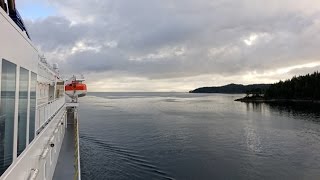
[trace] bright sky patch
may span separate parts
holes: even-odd
[[[56,11],[54,7],[46,5],[46,4],[38,2],[39,3],[34,3],[26,4],[28,3],[21,4],[21,6],[20,7],[18,3],[18,9],[21,15],[24,19],[30,19],[32,20],[41,18],[45,18],[49,16],[52,16],[56,14]]]
[[[244,43],[249,46],[253,45],[257,39],[258,37],[258,35],[254,34],[252,35],[250,35],[250,37],[244,40]]]

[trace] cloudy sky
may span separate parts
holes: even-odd
[[[320,70],[320,1],[314,0],[203,0],[120,0],[17,0],[17,6],[24,19],[34,44],[43,52],[50,62],[58,62],[63,74],[81,73],[86,76],[90,91],[187,91],[202,86],[224,85],[230,83],[271,83],[297,75]]]

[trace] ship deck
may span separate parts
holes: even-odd
[[[56,168],[54,173],[53,180],[67,180],[74,179],[75,173],[75,152],[76,148],[75,147],[75,129],[74,124],[68,124],[66,130],[63,142],[61,148]]]

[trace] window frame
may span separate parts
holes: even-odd
[[[18,139],[19,127],[18,118],[19,114],[20,94],[20,69],[22,68],[27,71],[28,71],[28,83],[27,102],[27,106],[26,133],[26,142],[24,150],[27,149],[28,145],[32,142],[29,142],[29,135],[30,129],[29,125],[30,119],[30,111],[31,91],[31,76],[33,72],[35,76],[35,80],[37,83],[37,73],[34,72],[30,70],[11,61],[4,58],[0,58],[0,78],[1,81],[3,73],[2,70],[4,60],[15,65],[15,92],[14,107],[13,128],[13,144],[12,151],[13,149],[12,156],[12,160],[11,165],[18,157]],[[0,81],[0,82],[0,105],[2,102],[1,94],[2,82]],[[35,119],[36,117],[37,105],[37,101],[35,98]],[[37,93],[37,89],[35,89],[35,96]],[[36,136],[35,131],[34,133],[34,139]],[[19,156],[23,153],[24,152],[22,152]]]
[[[13,130],[12,154],[12,160],[10,164],[11,165],[16,160],[17,156],[17,123],[18,115],[17,117],[18,110],[17,106],[18,104],[17,99],[17,95],[19,95],[17,91],[19,91],[19,87],[16,86],[19,84],[19,76],[18,78],[19,70],[20,66],[13,62],[4,58],[0,58],[0,106],[2,102],[2,93],[1,95],[2,89],[2,81],[3,71],[2,73],[3,62],[6,61],[14,65],[15,65],[15,97],[14,102],[13,121]],[[8,167],[7,168],[8,170]]]
[[[29,91],[30,96],[29,97],[29,103],[30,101],[29,108],[29,113],[28,130],[28,144],[32,143],[35,138],[36,138],[37,134],[36,135],[37,127],[36,129],[37,112],[37,89],[38,77],[37,73],[34,72],[30,70],[29,72],[30,72]],[[35,94],[34,95],[34,99],[32,99],[32,100],[36,101],[34,103],[34,115],[33,120],[31,118],[31,87],[33,80],[33,75],[35,75],[34,90]],[[33,121],[33,125],[32,130],[33,130],[33,134],[31,134],[32,132],[30,132],[31,126],[30,128],[31,123],[30,125],[31,120]],[[30,134],[33,136],[31,140]]]
[[[26,117],[25,124],[26,122],[25,141],[26,141],[25,144],[24,150],[19,153],[18,141],[19,137],[19,121],[17,121],[17,153],[17,157],[20,156],[27,147],[29,143],[28,138],[29,129],[28,122],[29,124],[30,108],[30,70],[21,66],[19,66],[19,86],[18,97],[18,114],[17,118],[19,118],[20,108],[20,88],[21,84],[20,80],[21,74],[21,69],[25,69],[23,70],[27,71],[28,80],[27,85],[27,108]]]

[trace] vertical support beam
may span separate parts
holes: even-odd
[[[0,109],[1,107],[1,86],[2,82],[1,84],[2,74],[2,58],[0,58]]]
[[[67,129],[67,123],[68,111],[66,107],[66,112],[64,122],[65,129]]]
[[[54,102],[56,100],[56,96],[57,82],[57,77],[55,77],[54,86],[53,98]]]
[[[17,153],[18,131],[18,123],[19,101],[19,88],[20,70],[20,66],[17,65],[16,68],[16,83],[15,100],[15,104],[14,121],[14,128],[13,145],[13,161],[15,161],[17,157]]]
[[[26,136],[26,146],[30,145],[29,144],[29,129],[30,113],[30,94],[31,78],[31,72],[30,70],[28,74],[29,78],[28,87],[28,91],[27,100],[28,98],[27,105],[27,122],[26,122],[27,124],[26,127],[27,125],[26,129],[27,127]],[[37,111],[36,112],[37,114]]]
[[[0,6],[5,12],[6,10],[6,6],[4,0],[0,0]]]
[[[7,0],[8,6],[9,14],[15,14],[16,12],[15,5],[15,1],[13,0]]]
[[[35,99],[36,97],[35,103],[36,101],[35,106],[35,119],[34,130],[33,134],[34,132],[34,137],[35,139],[37,135],[36,132],[39,127],[36,126],[36,121],[38,118],[38,112],[37,114],[38,108],[38,102],[37,97],[39,97],[39,92],[37,91],[38,79],[38,74],[34,72],[36,74],[36,78],[35,87],[36,85],[35,92],[36,94]]]
[[[76,124],[77,132],[76,130],[77,136],[77,158],[78,156],[77,160],[78,162],[77,161],[78,165],[78,175],[77,173],[78,177],[78,180],[81,180],[81,166],[80,162],[81,164],[80,155],[80,148],[79,133],[79,119],[78,108],[76,108],[77,110],[77,114],[76,119],[77,117]]]

